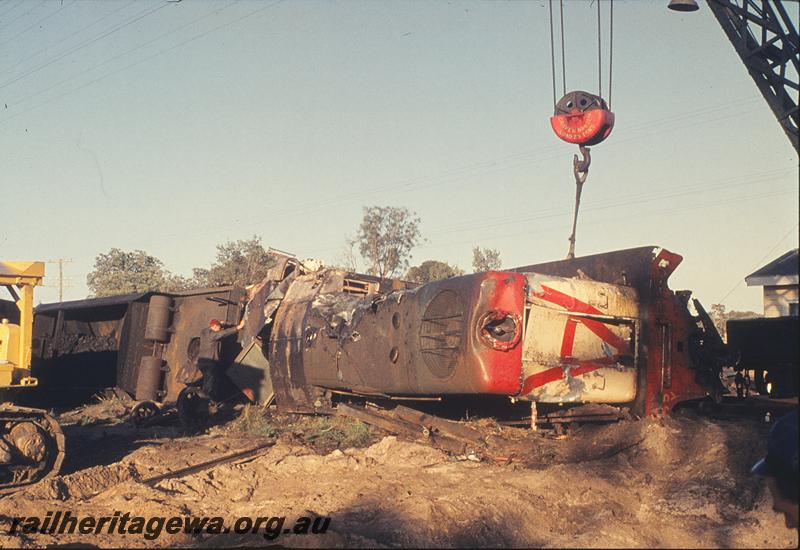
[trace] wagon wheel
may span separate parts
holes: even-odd
[[[130,414],[134,424],[137,427],[146,427],[150,421],[160,414],[160,407],[154,401],[142,401],[135,405]]]

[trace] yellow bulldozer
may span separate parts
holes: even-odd
[[[37,482],[58,472],[64,457],[64,437],[56,420],[43,410],[18,406],[14,404],[20,394],[38,385],[38,380],[32,376],[30,368],[33,319],[34,287],[41,284],[44,276],[44,262],[14,262],[0,261],[0,286],[5,286],[13,300],[0,299],[0,494]]]

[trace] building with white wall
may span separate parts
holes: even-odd
[[[763,286],[763,304],[765,317],[798,316],[798,308],[800,281],[798,265],[798,249],[795,248],[750,274],[745,279],[747,286]]]

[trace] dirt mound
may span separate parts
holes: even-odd
[[[79,542],[108,546],[164,547],[263,546],[267,544],[301,547],[459,546],[678,547],[796,547],[798,534],[783,527],[782,519],[771,511],[763,481],[750,476],[747,470],[762,452],[766,426],[753,422],[712,421],[694,416],[655,421],[641,421],[581,429],[560,441],[529,434],[519,452],[528,452],[525,463],[512,462],[506,465],[459,460],[429,446],[386,437],[365,448],[340,448],[322,455],[290,434],[280,436],[274,446],[253,457],[147,485],[141,479],[251,446],[259,439],[222,430],[206,436],[176,439],[138,448],[118,464],[84,470],[57,480],[68,490],[54,493],[43,487],[0,500],[0,514],[7,517],[44,510],[71,510],[85,514],[107,515],[115,511],[146,515],[222,516],[228,525],[238,517],[287,516],[287,523],[303,516],[330,516],[330,528],[322,535],[284,534],[270,542],[260,534],[164,534],[151,541],[140,535],[31,535],[2,539],[2,545],[38,546]]]

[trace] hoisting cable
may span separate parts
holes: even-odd
[[[597,26],[598,60],[598,95],[602,98],[602,58],[601,35],[601,21],[600,0],[596,0],[597,6]]]
[[[553,102],[553,107],[555,111],[555,108],[557,99],[556,94],[556,77],[554,55],[554,40],[553,17],[552,0],[549,0],[549,12],[550,34],[551,63],[552,84]]]
[[[560,0],[560,19],[561,41],[561,50],[562,64],[561,62],[562,70],[562,94],[566,94],[565,50],[564,26],[563,5],[563,0]]]
[[[602,96],[602,33],[601,0],[595,0],[597,4],[598,95],[579,90],[566,92],[565,43],[563,0],[559,0],[560,14],[563,98],[555,102],[555,114],[550,120],[554,131],[558,137],[565,141],[579,145],[580,156],[573,155],[573,170],[576,186],[576,190],[572,229],[569,241],[568,259],[574,258],[578,215],[583,186],[587,179],[591,158],[589,146],[598,144],[608,137],[614,125],[614,116]],[[609,59],[609,97],[611,93],[612,81],[613,35],[613,0],[610,0],[609,40],[610,44]],[[554,101],[555,99],[555,65],[553,19],[552,14],[552,0],[550,0],[551,69],[553,81]]]
[[[613,28],[614,0],[610,0],[610,12],[609,35],[609,82],[608,105],[609,111],[611,108],[612,87],[613,77]]]

